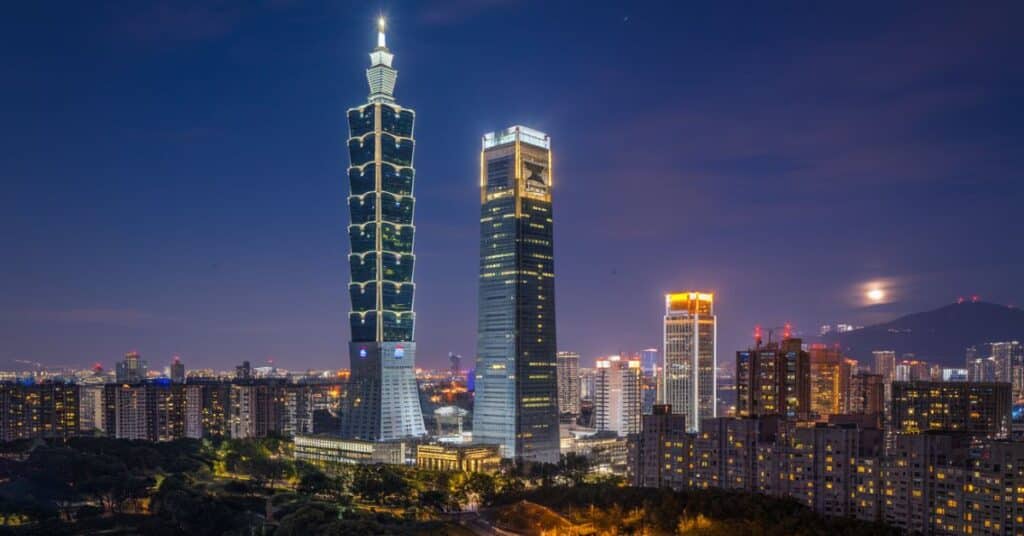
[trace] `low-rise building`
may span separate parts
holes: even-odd
[[[318,466],[328,468],[333,465],[342,464],[406,464],[409,447],[404,441],[386,442],[379,442],[341,438],[336,436],[316,435],[300,435],[293,438],[295,458]]]
[[[434,470],[474,472],[494,472],[500,469],[501,459],[498,447],[489,445],[448,445],[422,444],[416,446],[416,465],[421,468]]]

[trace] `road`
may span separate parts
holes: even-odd
[[[494,526],[476,512],[463,512],[452,514],[453,521],[457,522],[462,526],[467,528],[478,536],[522,536],[520,533],[504,530]]]

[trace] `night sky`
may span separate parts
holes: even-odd
[[[593,357],[660,345],[665,291],[687,289],[716,291],[721,361],[730,361],[757,323],[769,328],[790,321],[807,334],[824,322],[870,323],[975,295],[997,303],[1024,304],[1024,105],[1024,3],[732,3],[726,4],[470,1],[402,2],[26,2],[5,4],[0,22],[0,147],[0,368],[22,359],[52,365],[112,364],[133,348],[159,368],[177,353],[189,367],[226,368],[244,359],[294,369],[348,366],[346,109],[367,101],[366,73],[378,9],[389,17],[388,45],[396,55],[398,102],[416,109],[417,336],[421,366],[443,366],[449,350],[471,357],[475,349],[479,225],[478,160],[482,133],[520,123],[550,133],[554,152],[556,284],[559,347]],[[885,304],[865,307],[862,286],[873,281],[887,288]]]

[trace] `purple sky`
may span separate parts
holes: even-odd
[[[719,317],[719,360],[729,361],[757,323],[768,327],[789,321],[810,333],[822,322],[868,323],[977,294],[993,302],[1024,304],[1024,218],[1022,68],[1019,3],[718,4],[694,8],[673,3],[449,2],[386,4],[401,103],[417,109],[417,332],[421,366],[444,365],[448,351],[474,355],[478,229],[477,161],[481,134],[519,122],[551,134],[554,153],[558,346],[582,352],[586,363],[599,355],[660,345],[663,293],[683,289],[714,290]],[[22,359],[56,365],[111,364],[132,348],[160,367],[178,353],[188,366],[226,368],[244,359],[296,369],[347,366],[346,108],[366,101],[365,75],[377,6],[330,2],[125,2],[95,7],[73,2],[9,6],[0,24],[5,81],[0,87],[3,193],[0,211],[0,368]],[[858,290],[868,281],[886,281],[890,304],[864,308]]]

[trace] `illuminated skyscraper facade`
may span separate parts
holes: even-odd
[[[821,419],[827,421],[829,416],[842,414],[846,412],[847,404],[846,400],[851,370],[838,347],[832,347],[822,344],[813,344],[810,349],[811,399],[810,409]]]
[[[575,352],[563,351],[557,353],[557,384],[559,413],[563,415],[578,416],[580,412],[580,386],[579,363],[579,354]]]
[[[393,93],[398,72],[392,67],[393,55],[386,46],[382,19],[378,33],[378,46],[370,53],[371,65],[367,72],[370,91],[368,103],[348,110],[350,166],[348,172],[350,187],[349,203],[350,278],[349,289],[352,308],[350,313],[351,341],[349,348],[351,367],[350,391],[343,416],[342,433],[349,438],[382,441],[425,434],[414,371],[416,348],[414,340],[413,283],[414,253],[413,140],[414,110],[396,104]]]
[[[717,366],[716,348],[717,326],[713,308],[713,297],[712,293],[692,292],[666,294],[666,307],[663,336],[663,364],[661,398],[660,403],[671,405],[673,413],[686,415],[687,430],[694,432],[700,431],[700,420],[717,417],[717,390],[715,373]]]
[[[1006,342],[994,342],[990,344],[994,373],[993,381],[1011,383],[1014,402],[1024,398],[1024,346],[1018,341],[1008,341]]]
[[[546,134],[523,126],[514,127],[484,135],[480,164],[481,244],[478,313],[478,332],[473,430],[475,443],[499,445],[503,457],[526,462],[558,462],[559,442],[557,383],[550,140]]]
[[[596,428],[600,431],[613,431],[622,436],[639,433],[641,429],[642,385],[641,361],[637,359],[624,359],[616,355],[605,359],[597,359],[596,364],[595,401],[595,414]]]

